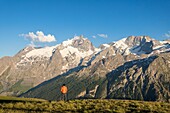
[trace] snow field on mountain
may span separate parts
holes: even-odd
[[[62,49],[64,50],[60,50],[60,52],[62,56],[63,57],[64,57],[68,56],[72,54],[76,54],[76,55],[81,57],[82,58],[83,58],[90,55],[94,53],[92,50],[82,52],[78,50],[78,49],[71,46],[67,46],[69,47]]]
[[[28,58],[31,57],[48,57],[48,58],[52,56],[53,50],[58,46],[51,46],[53,47],[48,47],[37,49],[35,49],[29,52],[24,56]]]

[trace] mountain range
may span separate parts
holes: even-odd
[[[4,57],[0,59],[0,95],[11,95],[24,97],[39,98],[50,100],[60,100],[61,97],[60,88],[64,82],[68,87],[68,99],[83,98],[97,98],[130,99],[137,100],[160,101],[170,102],[170,57],[170,40],[159,41],[147,36],[129,36],[118,41],[100,45],[97,49],[88,39],[81,36],[76,36],[55,46],[41,48],[29,46],[20,51],[12,57]]]

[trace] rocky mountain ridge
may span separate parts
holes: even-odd
[[[95,48],[90,41],[82,36],[77,36],[72,39],[65,41],[62,43],[52,47],[38,48],[30,47],[26,47],[13,57],[1,58],[0,61],[0,76],[1,82],[0,86],[1,95],[18,95],[30,89],[27,93],[26,93],[21,96],[30,97],[36,97],[48,99],[52,100],[59,99],[60,92],[56,93],[57,88],[64,82],[70,87],[70,94],[69,98],[83,98],[87,97],[100,98],[123,98],[128,99],[151,100],[168,101],[169,95],[169,89],[170,85],[169,81],[169,74],[163,72],[159,72],[155,71],[159,67],[155,67],[155,70],[148,67],[154,62],[159,62],[156,58],[160,58],[161,55],[168,54],[170,50],[170,45],[168,41],[158,41],[147,36],[130,36],[121,40],[107,44],[100,45],[100,48]],[[154,83],[158,79],[151,80],[150,76],[156,76],[152,74],[149,74],[154,72],[159,76],[161,75],[164,79],[157,83],[152,85],[149,83]],[[147,96],[151,94],[146,91],[146,89],[154,94],[158,92],[160,93],[159,98],[159,100],[156,95],[153,99]],[[161,66],[166,69],[169,69],[168,59],[163,58],[165,59]],[[148,88],[141,88],[145,85],[141,85],[142,84],[147,84],[152,89],[156,88],[153,92]],[[47,93],[52,93],[53,96],[49,97]],[[31,88],[39,84],[39,86],[32,89]],[[152,71],[148,74],[146,72],[150,70]],[[140,83],[140,89],[137,87]],[[157,90],[161,87],[161,91]],[[43,94],[42,92],[48,92]],[[148,63],[145,65],[146,61]],[[140,76],[144,76],[143,78]],[[41,83],[45,81],[45,83]]]

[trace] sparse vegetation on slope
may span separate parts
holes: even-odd
[[[4,103],[15,102],[39,102],[46,101],[48,100],[34,98],[21,98],[9,96],[0,96],[0,103]]]
[[[103,112],[122,113],[141,112],[145,112],[145,113],[149,112],[158,113],[169,113],[170,111],[170,103],[154,102],[135,101],[131,100],[101,100],[97,99],[79,100],[71,100],[66,102],[62,101],[57,101],[59,102],[53,101],[48,101],[37,99],[31,99],[8,97],[6,97],[2,98],[1,96],[0,100],[3,100],[0,104],[0,112],[4,113],[8,112],[13,113],[22,113],[29,112],[33,113],[42,112],[46,113],[51,112],[85,112],[83,113],[92,112],[99,112],[97,113]],[[6,102],[4,100],[9,100],[11,99],[16,101]],[[32,101],[27,101],[30,100]]]

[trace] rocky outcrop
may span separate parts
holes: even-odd
[[[146,42],[142,45],[141,46],[140,51],[142,51],[146,53],[146,54],[150,54],[153,50],[153,42],[151,40],[150,42]]]
[[[144,43],[152,41],[153,39],[148,36],[131,36],[127,37],[127,39],[125,41],[125,42],[127,45],[133,47],[131,46],[143,45]]]

